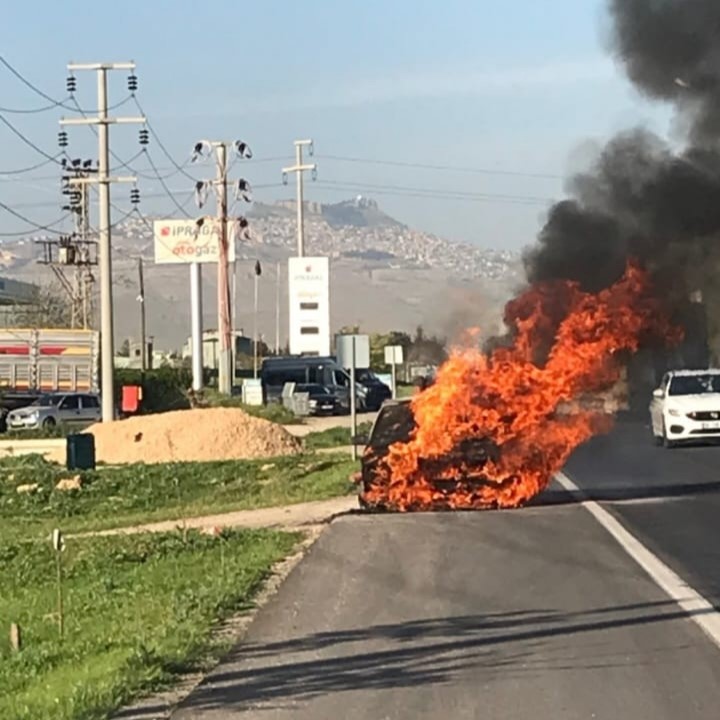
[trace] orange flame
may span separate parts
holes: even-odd
[[[677,343],[683,334],[672,326],[651,291],[647,274],[632,263],[618,283],[594,296],[583,292],[572,282],[556,282],[534,287],[507,305],[505,321],[515,332],[512,344],[497,349],[488,356],[477,350],[455,350],[438,372],[435,384],[412,399],[416,427],[410,442],[393,444],[379,464],[371,486],[365,489],[363,497],[368,504],[400,510],[512,508],[523,505],[547,487],[554,473],[561,469],[574,449],[593,435],[610,429],[611,416],[577,409],[576,399],[608,390],[619,380],[623,369],[622,357],[637,351],[643,341],[651,336]]]

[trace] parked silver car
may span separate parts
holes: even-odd
[[[40,396],[32,405],[11,411],[6,418],[8,430],[17,430],[43,428],[49,429],[61,424],[66,425],[87,425],[100,421],[102,416],[99,395],[87,393],[52,393]]]

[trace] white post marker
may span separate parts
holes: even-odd
[[[357,433],[356,394],[355,374],[356,364],[356,339],[353,335],[351,342],[351,356],[350,379],[350,400],[351,422],[351,451],[353,460],[357,460],[357,447],[355,443],[355,437]]]
[[[392,372],[392,398],[396,400],[397,394],[396,369],[398,364],[400,364],[404,361],[403,356],[403,346],[398,345],[384,347],[385,361],[386,365],[390,365]]]
[[[191,341],[192,363],[192,388],[194,392],[200,392],[203,388],[203,333],[202,310],[202,286],[201,265],[193,262],[190,266],[191,310]]]
[[[392,399],[396,399],[397,395],[396,388],[397,388],[396,375],[396,364],[393,356],[393,362],[391,366],[392,378]]]

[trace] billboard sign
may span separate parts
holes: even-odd
[[[215,222],[205,222],[200,227],[194,219],[177,220],[173,219],[154,221],[153,226],[155,264],[164,264],[217,263],[219,258],[219,238]],[[229,238],[228,247],[228,262],[235,262],[235,242]],[[232,239],[232,233],[228,232],[228,236]]]
[[[291,257],[288,262],[289,316],[290,354],[295,355],[315,355],[326,356],[330,355],[330,309],[329,286],[329,257]]]

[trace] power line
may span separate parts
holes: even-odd
[[[450,165],[430,164],[402,161],[377,159],[331,155],[319,155],[318,159],[330,161],[352,163],[399,167],[439,171],[447,171],[467,173],[532,178],[550,180],[564,179],[560,175],[545,173],[538,173],[487,168],[467,167]]]
[[[32,166],[10,170],[0,170],[0,176],[9,176],[13,176],[30,172],[45,166],[53,162],[57,164],[59,158],[63,157],[66,153],[60,152],[54,157],[49,158],[42,162]],[[57,180],[57,177],[53,176],[49,180]],[[33,178],[28,178],[28,180],[33,180]],[[6,178],[9,180],[12,178]]]
[[[17,211],[1,202],[0,207],[7,212],[31,226],[32,230],[19,232],[7,233],[0,233],[4,237],[12,237],[25,235],[40,231],[47,232],[51,232],[55,234],[62,235],[63,233],[53,229],[62,223],[70,217],[68,213],[56,221],[47,225],[43,225],[36,223]]]
[[[19,138],[27,145],[49,161],[54,162],[59,165],[62,164],[57,160],[56,156],[52,156],[26,137],[25,135],[15,128],[13,124],[8,121],[4,116],[0,115],[0,121],[4,124]]]
[[[17,114],[26,115],[43,113],[56,108],[71,98],[67,98],[61,102],[56,102],[36,108],[25,109],[21,109],[4,107],[0,107],[0,112],[4,112],[8,114]]]
[[[488,194],[479,194],[455,192],[448,192],[437,190],[427,190],[419,188],[415,189],[390,186],[377,186],[329,181],[317,181],[317,185],[328,191],[355,192],[359,190],[368,190],[374,194],[407,197],[414,197],[429,200],[448,200],[478,202],[495,202],[528,206],[554,203],[551,198],[537,198],[518,196],[507,196]]]
[[[73,95],[72,97],[75,107],[65,104],[69,98],[59,101],[46,93],[30,81],[0,54],[0,63],[13,75],[22,83],[38,95],[50,103],[47,107],[29,111],[15,110],[8,110],[5,112],[15,112],[19,113],[30,112],[42,112],[59,107],[72,112],[79,112],[84,115],[86,112],[97,113],[97,109],[93,110],[83,110],[77,103]],[[131,96],[129,95],[122,100],[106,109],[111,110],[116,109],[129,102]]]
[[[146,119],[146,125],[163,153],[178,172],[182,174],[187,178],[194,182],[198,179],[187,173],[184,167],[190,162],[189,158],[182,167],[169,152],[156,132],[152,124],[147,120],[147,116],[135,94],[133,94],[133,100],[138,110]],[[161,179],[159,174],[157,179]]]
[[[156,177],[162,186],[165,192],[179,210],[185,217],[190,218],[190,215],[183,206],[176,199],[173,193],[169,189],[163,178],[154,164],[151,157],[148,152],[147,157],[155,173]]]

